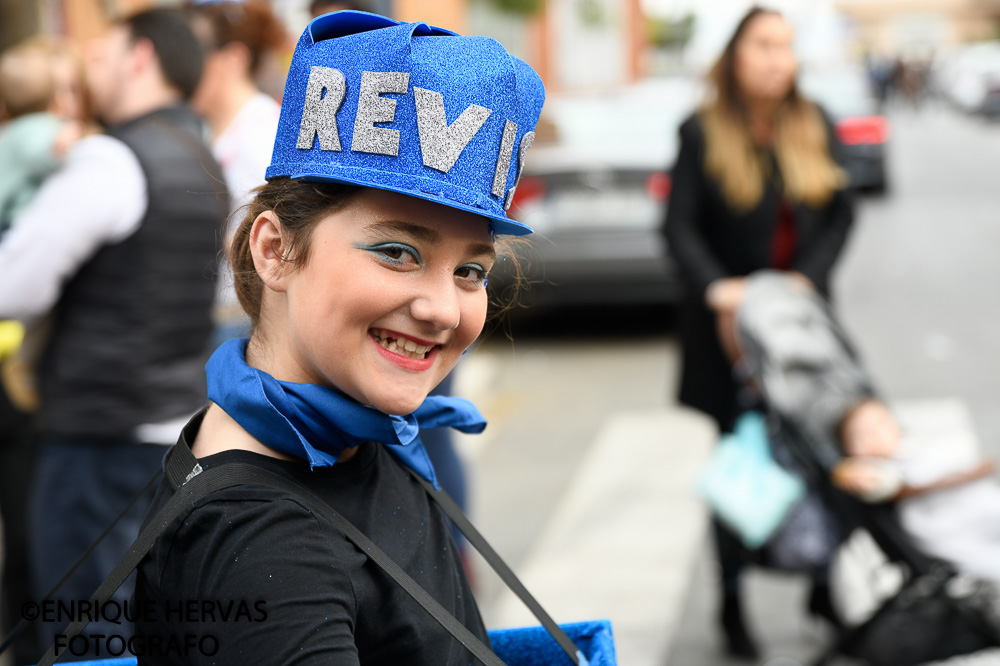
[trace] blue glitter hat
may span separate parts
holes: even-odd
[[[525,235],[531,228],[507,217],[506,213],[544,100],[544,88],[537,73],[491,38],[463,36],[422,23],[402,23],[366,12],[340,11],[311,20],[296,47],[284,92],[279,128],[267,176],[354,184],[403,193],[490,218],[496,234]]]

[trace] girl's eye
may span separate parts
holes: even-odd
[[[477,264],[466,264],[456,269],[455,273],[456,277],[466,280],[476,286],[485,286],[486,282],[486,270],[481,266]]]
[[[418,265],[422,262],[418,251],[411,246],[403,243],[393,242],[386,242],[369,245],[357,245],[358,249],[363,249],[374,254],[380,259],[394,266],[407,266]]]

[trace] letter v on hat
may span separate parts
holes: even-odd
[[[365,12],[342,11],[313,19],[298,42],[287,79],[278,134],[267,176],[354,184],[399,192],[488,217],[497,234],[525,235],[531,228],[507,217],[506,212],[544,101],[544,89],[538,75],[524,62],[510,55],[497,41],[486,37],[467,37],[421,23],[403,23]]]

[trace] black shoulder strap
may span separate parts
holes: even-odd
[[[426,480],[414,473],[413,477],[420,483],[431,498],[436,502],[503,581],[527,607],[575,664],[580,664],[582,656],[573,642],[530,593],[504,561],[479,532],[456,503],[445,491],[436,489]]]

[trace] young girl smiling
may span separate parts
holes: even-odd
[[[428,396],[480,334],[487,313],[486,276],[496,259],[495,235],[531,232],[505,215],[545,94],[537,74],[491,39],[461,36],[420,23],[404,24],[361,12],[341,12],[314,19],[300,40],[291,66],[268,183],[260,188],[238,228],[230,251],[239,299],[254,325],[251,338],[225,342],[207,365],[210,405],[188,424],[169,460],[187,451],[197,459],[186,478],[170,473],[158,491],[150,517],[172,500],[192,477],[227,463],[247,463],[300,484],[364,534],[477,639],[489,642],[445,519],[418,478],[433,484],[436,478],[418,437],[419,427],[448,427],[479,433],[486,424],[472,404],[457,398]],[[137,621],[138,636],[147,645],[183,645],[186,635],[213,636],[212,654],[185,651],[187,663],[406,664],[455,665],[472,663],[473,656],[361,550],[293,491],[258,483],[243,483],[203,496],[171,520],[138,569],[136,601],[167,609],[191,602],[242,602],[263,612],[241,620],[157,614]],[[176,663],[178,654],[141,655],[140,663]]]

